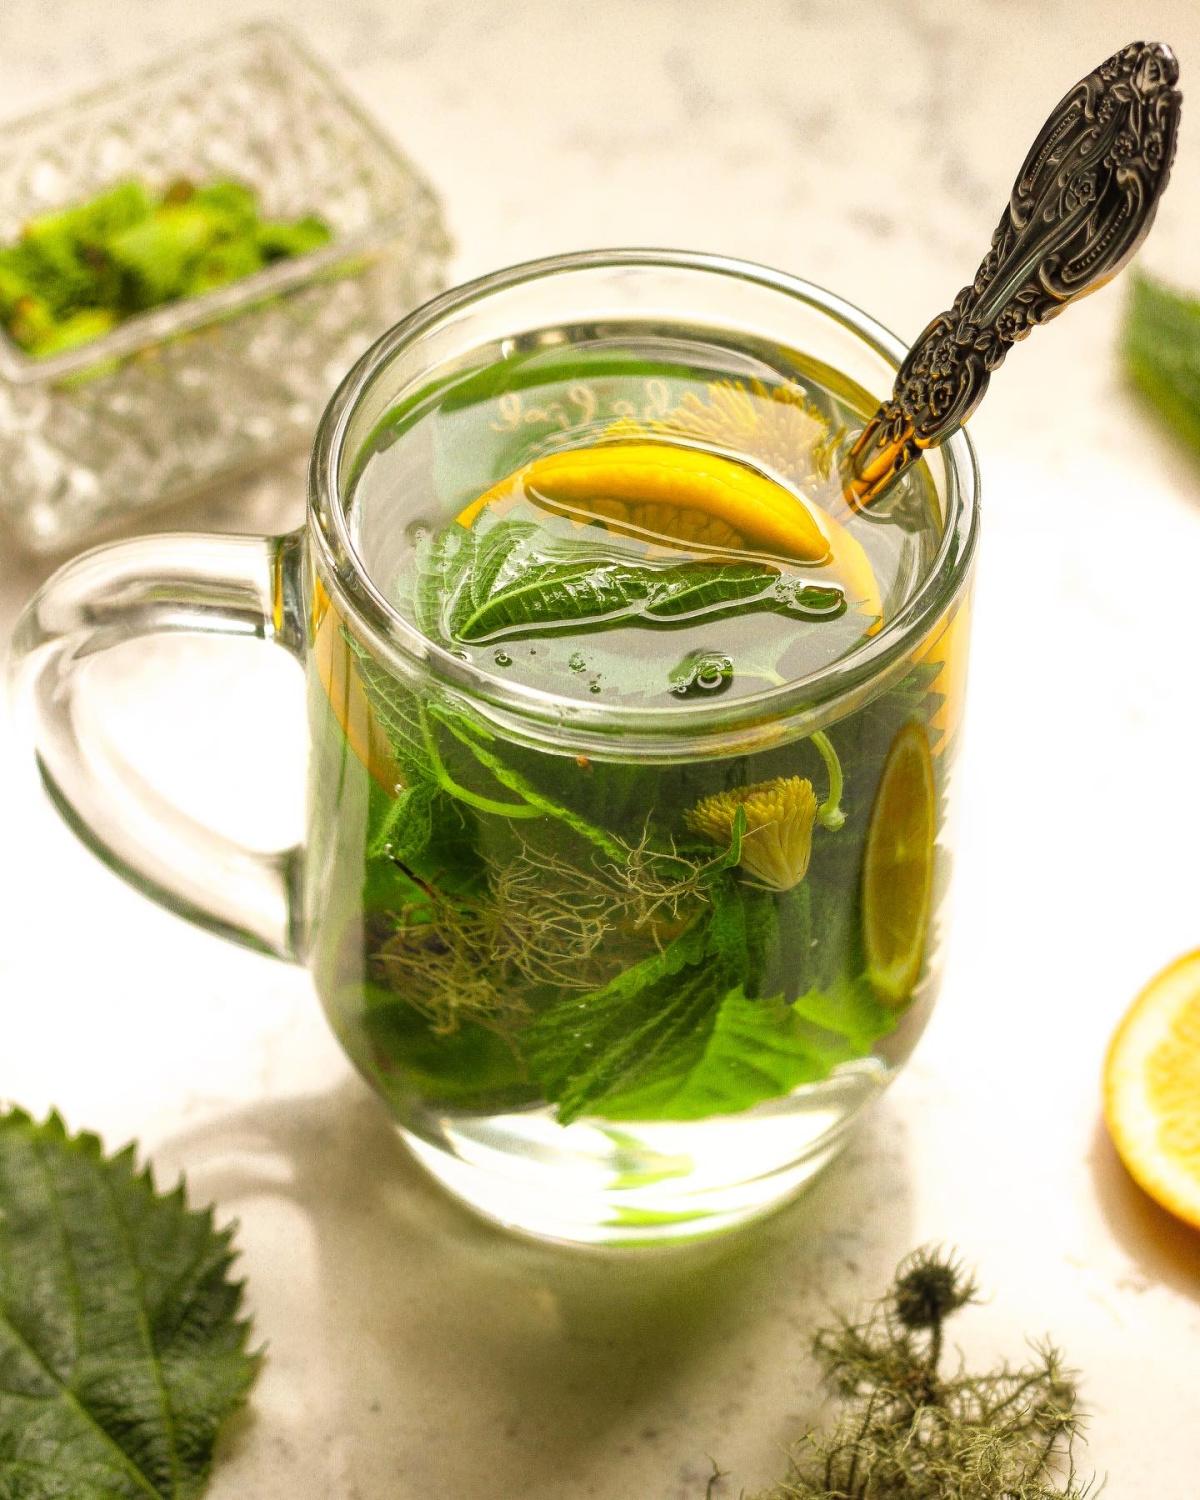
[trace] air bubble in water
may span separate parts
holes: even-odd
[[[731,659],[725,654],[710,650],[698,650],[687,654],[669,673],[670,691],[677,696],[686,697],[717,693],[724,690],[731,684],[734,674]]]
[[[500,650],[495,653],[494,660],[495,664],[500,667],[506,667],[512,664],[512,658],[510,654],[504,650]]]

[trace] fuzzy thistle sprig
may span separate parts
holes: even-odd
[[[788,1475],[756,1500],[1085,1500],[1094,1487],[1078,1478],[1074,1452],[1081,1426],[1074,1378],[1049,1342],[1031,1343],[1030,1361],[975,1375],[960,1366],[948,1376],[941,1372],[945,1320],[978,1298],[975,1280],[954,1256],[926,1247],[902,1262],[887,1296],[860,1323],[844,1319],[815,1335],[814,1350],[829,1386],[845,1405],[832,1431],[809,1431],[793,1455]]]

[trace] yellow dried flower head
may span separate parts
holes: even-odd
[[[731,843],[734,822],[739,808],[744,812],[745,826],[738,864],[762,883],[776,890],[791,889],[803,880],[808,868],[817,802],[810,780],[794,776],[718,793],[703,799],[686,816],[687,826],[726,847]]]
[[[652,424],[656,431],[697,441],[711,442],[761,460],[776,472],[813,494],[827,475],[832,437],[827,424],[798,387],[786,384],[767,388],[760,380],[752,380],[748,389],[741,381],[708,383],[705,400],[690,392],[659,422]]]

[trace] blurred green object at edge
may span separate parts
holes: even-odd
[[[1163,418],[1191,447],[1200,452],[1200,299],[1180,292],[1140,272],[1132,276],[1120,346],[1121,360],[1130,379]]]

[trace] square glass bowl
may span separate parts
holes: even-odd
[[[261,23],[198,45],[158,65],[48,111],[0,127],[0,243],[14,242],[29,218],[83,201],[123,179],[138,176],[160,191],[177,179],[236,178],[254,189],[266,218],[320,214],[333,229],[333,242],[205,294],[139,314],[89,344],[41,360],[27,356],[0,330],[0,513],[20,543],[33,552],[60,551],[103,523],[187,494],[310,438],[328,397],[359,354],[384,330],[442,286],[450,248],[436,199],[410,163],[286,29]]]

